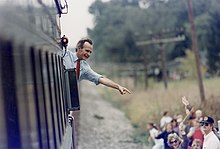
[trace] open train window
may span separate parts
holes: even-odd
[[[67,69],[64,71],[66,88],[66,96],[68,108],[68,111],[73,111],[80,110],[79,94],[78,91],[78,85],[76,77],[76,73],[75,68],[73,69]]]

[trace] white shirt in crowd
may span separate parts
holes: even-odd
[[[156,136],[158,136],[159,132],[157,129],[153,128],[149,131],[151,137],[154,141],[155,145],[151,148],[154,149],[164,149],[164,143],[163,139],[155,139]]]
[[[220,149],[220,142],[216,135],[215,135],[213,131],[212,130],[209,134],[204,136],[203,149]]]
[[[172,119],[170,116],[163,116],[160,121],[160,127],[163,128],[166,123],[170,123]]]

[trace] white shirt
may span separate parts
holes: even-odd
[[[220,149],[220,142],[216,135],[215,135],[213,131],[212,130],[209,134],[204,136],[203,149]]]
[[[164,144],[163,141],[164,143],[163,139],[155,139],[156,135],[157,137],[159,133],[159,131],[154,128],[149,131],[150,135],[153,139],[155,143],[155,144],[159,144],[163,145]]]
[[[160,121],[160,127],[163,128],[166,123],[170,123],[172,120],[173,119],[169,116],[163,116]]]

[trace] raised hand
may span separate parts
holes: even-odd
[[[182,97],[182,102],[185,106],[185,111],[187,116],[190,112],[191,110],[191,108],[189,102],[185,96]]]
[[[182,103],[186,106],[190,105],[189,104],[189,101],[187,100],[185,96],[183,96],[182,99]]]

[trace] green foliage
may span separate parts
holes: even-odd
[[[197,70],[196,68],[194,52],[190,50],[187,50],[186,52],[186,56],[182,59],[182,63],[179,67],[179,71],[181,75],[182,74],[183,76],[188,78],[189,79],[195,79],[197,78],[197,74],[196,70]],[[204,76],[204,75],[206,71],[206,67],[203,65],[202,64],[201,68],[203,76]]]
[[[143,131],[143,129],[138,128],[140,129],[136,128],[136,130],[133,136],[132,136],[135,143],[147,144],[150,145],[150,143],[152,144],[152,142],[150,142],[148,140],[149,134],[147,131]]]
[[[191,50],[187,50],[186,52],[186,56],[183,60],[182,58],[182,63],[179,68],[180,73],[183,74],[185,74],[183,75],[190,79],[196,79],[196,66],[194,58],[194,54]]]
[[[185,41],[166,44],[167,56],[168,60],[172,60],[176,58],[185,56],[185,50],[191,48],[191,31],[188,19],[188,13],[187,0],[170,0],[166,1],[158,0],[148,0],[149,7],[145,9],[140,8],[138,4],[139,0],[112,0],[108,2],[102,2],[101,0],[97,0],[89,7],[89,12],[95,16],[95,27],[92,29],[88,29],[89,36],[92,37],[95,43],[94,48],[96,54],[94,58],[97,61],[132,62],[139,62],[147,58],[148,64],[158,62],[158,45],[142,46],[137,45],[137,41],[147,41],[160,38],[171,38],[180,35],[185,35],[186,39]],[[210,72],[214,73],[218,71],[220,66],[219,44],[220,36],[220,18],[220,5],[219,0],[214,0],[210,1],[204,0],[196,1],[198,0],[192,0],[193,6],[194,22],[195,22],[198,40],[198,47],[200,51],[207,51],[207,59]],[[183,30],[179,30],[179,28],[183,28]]]
[[[207,55],[209,62],[208,60],[209,72],[212,74],[214,74],[220,70],[220,37],[220,28],[219,30],[220,22],[220,12],[215,12],[211,14],[212,16],[211,24],[209,29],[207,42],[211,43],[212,44],[207,44]]]

